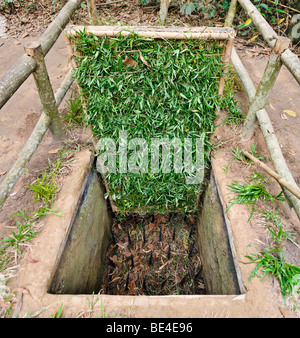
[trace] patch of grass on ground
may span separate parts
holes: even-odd
[[[114,138],[116,146],[116,155],[120,145],[118,139],[121,131],[126,132],[128,141],[137,138],[145,139],[149,151],[152,139],[164,139],[172,141],[177,138],[184,144],[185,137],[195,140],[202,137],[204,141],[204,170],[209,167],[210,152],[212,148],[210,137],[215,128],[214,122],[216,107],[228,109],[237,117],[236,106],[232,94],[228,91],[220,101],[218,94],[218,87],[224,64],[221,58],[223,49],[219,42],[211,42],[195,40],[174,41],[166,40],[155,40],[134,34],[125,37],[101,38],[81,32],[75,40],[77,66],[76,75],[87,109],[87,121],[92,127],[94,135],[98,138]],[[177,172],[171,162],[170,172],[165,172],[160,168],[158,173],[151,172],[151,156],[150,151],[143,159],[139,157],[135,164],[140,165],[142,160],[146,160],[148,164],[148,172],[119,172],[119,158],[116,156],[116,172],[104,173],[111,194],[120,212],[134,212],[145,209],[149,212],[162,213],[177,210],[192,212],[197,208],[197,197],[202,188],[200,184],[186,184],[186,178],[191,175],[184,170]],[[194,142],[192,152],[193,164],[195,165],[196,151]],[[128,160],[136,149],[128,150]],[[172,158],[175,150],[171,149]]]

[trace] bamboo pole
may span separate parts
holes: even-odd
[[[114,37],[119,35],[123,36],[127,36],[135,32],[144,37],[160,39],[196,39],[219,40],[227,40],[236,36],[235,32],[232,28],[216,27],[170,27],[140,26],[77,26],[70,26],[65,29],[66,33],[72,36],[78,36],[78,31],[85,31],[86,34],[93,34],[97,36],[103,36]]]
[[[290,184],[294,186],[297,190],[298,187],[286,163],[283,155],[278,141],[268,114],[264,108],[256,113],[257,118],[268,149],[275,169],[278,174]],[[248,97],[250,102],[252,101],[255,95],[256,90],[254,85],[243,64],[235,50],[233,48],[231,60],[247,92]],[[288,201],[294,209],[299,219],[300,219],[300,200],[290,193],[290,191],[284,188],[284,191]]]
[[[60,139],[63,137],[63,133],[61,125],[61,122],[59,118],[58,109],[55,98],[53,90],[48,74],[41,46],[39,42],[32,42],[25,45],[24,47],[26,54],[33,58],[37,65],[33,74],[40,98],[42,104],[44,109],[44,113],[51,118],[50,130],[56,139]]]
[[[0,110],[5,104],[35,69],[36,65],[35,61],[30,57],[28,55],[24,54],[3,76],[0,80]],[[69,0],[46,30],[39,40],[45,57],[69,21],[71,17],[80,4],[82,0]]]
[[[36,150],[46,132],[51,122],[51,118],[42,111],[40,118],[35,127],[33,131],[19,155],[16,161],[9,172],[8,172],[3,180],[0,185],[0,207],[3,205],[9,194],[13,188],[19,177],[20,177]],[[66,93],[69,89],[73,81],[72,69],[70,69],[58,90],[56,91],[55,96],[56,102],[58,107],[60,105]]]
[[[87,0],[87,4],[90,20],[91,24],[97,26],[99,24],[99,20],[96,6],[95,1],[96,0]]]
[[[256,89],[250,77],[234,47],[233,47],[231,56],[231,60],[239,77],[241,80],[246,92],[248,96],[249,102],[251,103],[254,98],[256,93]]]
[[[54,18],[52,22],[45,31],[38,41],[40,41],[44,56],[46,56],[49,51],[52,47],[69,22],[72,16],[80,5],[83,0],[68,0],[64,7],[60,11],[58,15]]]
[[[289,190],[294,195],[299,199],[300,199],[300,190],[298,187],[298,189],[292,185],[290,184],[278,174],[273,170],[265,164],[255,157],[248,152],[244,150],[242,150],[243,154],[251,160],[265,171],[275,179],[277,180],[279,184]]]
[[[234,40],[234,38],[229,38],[228,42],[227,42],[223,58],[225,65],[224,69],[223,74],[220,79],[218,94],[221,98],[223,95],[225,83],[225,78],[224,74],[226,74],[228,70],[228,66],[230,62],[230,59],[232,52]]]
[[[231,27],[233,23],[236,12],[238,1],[239,0],[231,0],[229,9],[225,20],[224,27]]]
[[[25,54],[6,72],[0,80],[0,110],[4,105],[11,97],[35,69],[36,65],[35,61],[27,55]]]
[[[243,126],[242,135],[241,133],[242,140],[247,141],[251,139],[254,133],[255,127],[256,115],[257,111],[263,109],[266,105],[270,94],[274,86],[276,80],[280,71],[282,64],[280,56],[288,47],[290,43],[289,39],[282,37],[278,37],[274,48],[271,54],[267,65],[262,78],[258,86],[255,96],[252,101]]]
[[[240,4],[248,14],[253,21],[265,40],[271,48],[274,48],[276,40],[278,36],[254,5],[253,5],[251,1],[247,0],[238,0]],[[281,55],[281,59],[284,65],[289,69],[291,73],[300,85],[300,61],[296,54],[295,54],[288,49]]]
[[[170,3],[171,0],[161,0],[160,3],[159,20],[161,25],[165,25],[166,19],[168,14],[168,10]]]

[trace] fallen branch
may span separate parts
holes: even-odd
[[[270,175],[277,180],[280,185],[285,187],[287,189],[299,199],[300,199],[300,189],[298,189],[290,184],[278,174],[273,170],[270,168],[265,164],[255,157],[248,152],[244,150],[242,150],[244,155],[247,157],[264,170]]]

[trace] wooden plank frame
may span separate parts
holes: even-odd
[[[137,33],[143,37],[159,39],[194,39],[217,40],[227,40],[236,36],[234,29],[229,27],[209,27],[205,26],[201,27],[169,27],[147,26],[69,26],[65,28],[66,35],[77,36],[79,31],[85,31],[87,35],[90,33],[99,36],[107,36],[112,37],[120,35],[123,36],[127,36],[133,32]]]
[[[145,26],[68,26],[65,30],[65,40],[70,57],[70,62],[73,67],[76,67],[76,65],[71,37],[77,37],[79,32],[85,32],[86,35],[91,34],[95,35],[99,37],[103,36],[114,37],[120,35],[125,37],[133,33],[137,33],[143,37],[158,39],[182,40],[189,39],[209,40],[212,41],[218,40],[224,43],[225,47],[223,56],[222,58],[225,64],[224,71],[223,73],[226,74],[232,52],[234,40],[236,33],[231,27],[167,27]],[[102,175],[104,185],[107,191],[112,211],[117,213],[119,210],[109,191],[108,183]],[[222,97],[225,83],[225,75],[220,78],[218,94],[220,98]],[[100,173],[102,173],[101,169],[103,166],[98,157],[97,164],[97,168]],[[150,211],[146,209],[133,211],[139,213],[145,213]],[[93,137],[94,148],[97,150],[97,140]],[[79,92],[82,92],[78,84],[77,84]],[[200,194],[197,199],[197,204],[199,203]],[[84,102],[83,101],[84,108],[87,109]],[[216,110],[217,116],[219,112]]]

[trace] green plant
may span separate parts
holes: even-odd
[[[227,208],[225,212],[227,212],[233,205],[238,204],[245,204],[252,207],[252,211],[249,220],[250,220],[253,214],[256,209],[255,203],[259,201],[263,201],[264,202],[269,201],[274,202],[285,201],[282,190],[278,195],[274,196],[267,191],[266,186],[259,182],[252,184],[243,184],[236,181],[228,185],[228,189],[233,192],[237,194],[234,198],[230,200],[230,204]]]
[[[52,203],[55,193],[59,190],[56,180],[56,176],[59,171],[62,167],[62,164],[64,160],[64,157],[68,154],[68,150],[63,146],[58,152],[58,157],[53,163],[48,159],[49,168],[41,173],[41,177],[37,178],[36,182],[30,186],[25,187],[34,192],[34,198],[33,202],[40,201],[44,202],[44,206],[40,208],[38,212],[40,215],[49,213],[52,210],[49,207]]]
[[[243,153],[243,150],[238,148],[238,146],[234,147],[236,148],[231,147],[231,149],[235,159],[242,162],[246,164],[253,164],[253,161],[252,161],[246,157]],[[251,154],[258,159],[262,161],[265,159],[256,151],[257,145],[258,144],[254,143],[249,150],[250,155]]]
[[[229,8],[230,2],[229,0],[227,1],[223,1],[209,0],[211,1],[203,0],[189,0],[185,1],[180,0],[180,12],[183,14],[189,15],[195,11],[201,11],[204,16],[208,19],[211,20],[211,25],[212,23],[212,19],[218,14],[219,14],[224,17]]]
[[[43,201],[47,206],[51,202],[54,195],[58,190],[55,183],[54,176],[51,175],[50,178],[47,174],[47,172],[42,172],[42,177],[37,179],[37,182],[33,184],[35,185],[25,187],[34,192],[34,201]]]
[[[262,279],[268,275],[269,275],[269,278],[275,277],[279,280],[282,294],[284,298],[285,297],[291,294],[296,286],[299,294],[299,278],[294,277],[299,277],[300,273],[300,268],[292,264],[286,262],[282,250],[282,246],[278,249],[266,249],[257,254],[253,254],[245,256],[251,260],[251,262],[247,262],[243,264],[256,263],[256,266],[249,278],[249,280],[256,276]],[[259,274],[260,267],[262,270],[261,274]]]
[[[204,138],[204,168],[208,168],[212,143],[209,136],[214,131],[215,108],[230,102],[234,105],[233,97],[224,96],[221,101],[218,95],[219,80],[224,68],[221,56],[222,47],[215,43],[208,44],[198,40],[175,41],[147,39],[135,34],[125,37],[101,38],[81,32],[75,40],[77,64],[76,77],[81,88],[87,109],[87,121],[92,127],[94,136],[98,138],[115,138],[116,149],[120,147],[118,138],[120,131],[126,131],[128,139],[135,138],[144,138],[150,150],[152,139],[171,139],[178,138],[183,142],[185,138]],[[200,186],[186,184],[186,173],[174,173],[174,168],[170,168],[170,173],[152,173],[152,171],[135,173],[104,173],[110,192],[120,211],[128,212],[144,208],[156,212],[163,212],[181,209],[188,212],[195,209],[196,196],[199,192]],[[116,168],[120,167],[117,156]],[[173,148],[170,156],[174,156]],[[192,156],[196,155],[194,150]],[[130,151],[128,157],[132,156]]]
[[[241,150],[240,150],[237,145],[235,148],[231,147],[231,149],[235,159],[242,162],[247,162],[247,158],[244,156],[242,148]]]
[[[18,253],[21,253],[19,247],[22,243],[27,241],[31,239],[35,236],[36,232],[36,231],[32,229],[34,222],[31,221],[27,219],[25,225],[18,221],[16,221],[16,225],[18,229],[18,231],[12,231],[12,235],[3,239],[0,240],[0,242],[6,243],[0,249],[0,253],[4,254],[5,249],[10,246],[14,247]]]
[[[278,210],[265,210],[263,209],[258,211],[265,216],[267,224],[266,225],[275,243],[275,247],[278,249],[283,243],[286,239],[290,241],[295,244],[293,237],[297,234],[285,231],[284,228],[281,218],[279,214]]]
[[[67,100],[66,101],[67,106],[64,111],[64,115],[63,119],[69,121],[69,122],[73,122],[77,124],[82,124],[84,120],[84,112],[81,99],[79,95],[76,91],[71,92],[71,97]]]
[[[51,316],[49,317],[52,318],[62,318],[63,303],[62,302],[58,310]]]

